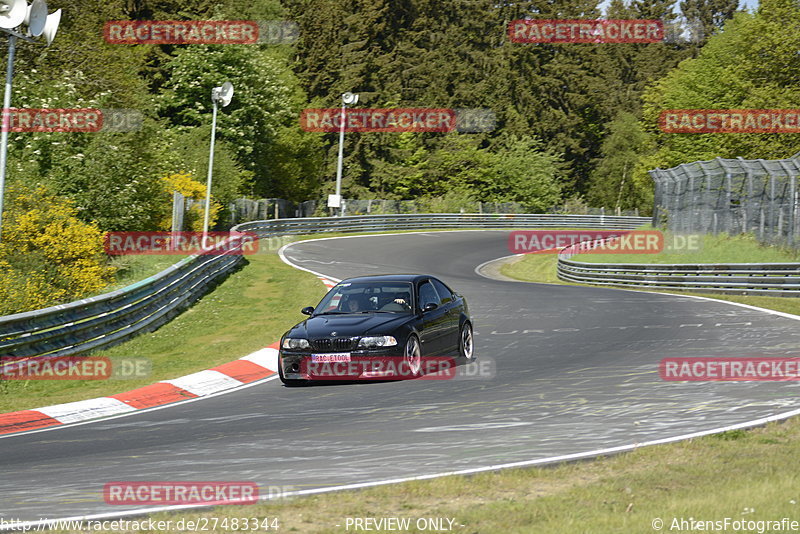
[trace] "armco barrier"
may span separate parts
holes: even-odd
[[[233,228],[242,232],[253,232],[262,237],[270,235],[287,235],[310,234],[324,232],[358,232],[461,228],[465,229],[550,228],[554,227],[608,229],[612,230],[633,229],[650,222],[650,218],[626,216],[541,214],[395,214],[391,215],[378,215],[270,220],[247,222]]]
[[[242,261],[242,256],[234,254],[192,256],[149,278],[120,290],[95,297],[38,310],[0,317],[0,356],[29,357],[41,356],[54,357],[80,354],[124,341],[140,333],[154,330],[168,321],[209,290],[208,286],[223,277]],[[650,219],[641,217],[587,215],[518,215],[424,214],[420,215],[385,215],[274,220],[248,222],[235,227],[232,231],[251,231],[260,237],[327,232],[391,231],[416,229],[569,227],[617,229],[631,229],[647,223]]]
[[[99,296],[39,310],[0,317],[0,355],[19,357],[47,356],[51,357],[73,355],[113,345],[143,332],[154,330],[168,321],[206,292],[209,285],[235,267],[242,259],[242,255],[202,255],[186,258],[158,274],[123,289]]]
[[[690,290],[706,293],[743,294],[800,297],[800,263],[769,263],[707,264],[606,264],[574,261],[572,257],[580,252],[583,244],[570,245],[561,250],[558,256],[557,269],[558,278],[565,281],[598,285],[644,289]]]

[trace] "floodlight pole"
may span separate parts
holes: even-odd
[[[202,246],[205,248],[206,244],[209,222],[211,190],[214,155],[215,137],[218,104],[217,104],[219,96],[217,87],[212,89],[212,102],[213,106],[212,119],[212,126],[210,147],[209,162],[207,177],[205,205],[204,213],[203,234]]]
[[[343,216],[345,207],[341,197],[342,167],[343,167],[343,150],[346,115],[346,108],[347,104],[357,104],[360,95],[349,92],[346,92],[341,95],[342,101],[340,120],[340,129],[337,166],[336,191],[336,195],[339,201],[339,216]]]
[[[343,148],[345,129],[345,122],[346,104],[343,100],[342,105],[340,119],[340,126],[338,152],[337,170],[335,194],[339,200],[339,216],[342,216],[343,208],[342,209],[341,188],[342,177],[343,157]]]
[[[9,35],[6,79],[3,103],[0,139],[0,241],[2,237],[2,224],[3,204],[7,163],[8,135],[11,125],[10,109],[16,42],[18,38],[28,42],[35,42],[35,39],[44,34],[49,46],[54,38],[61,18],[61,9],[50,15],[47,14],[47,6],[45,0],[34,0],[29,7],[26,2],[19,0],[12,2],[5,0],[0,7],[0,11],[3,15],[1,31]],[[21,33],[20,24],[27,24],[27,33]]]
[[[2,131],[0,134],[0,242],[2,239],[2,225],[3,203],[7,161],[7,153],[8,135],[10,127],[10,109],[13,75],[13,67],[16,43],[16,35],[10,34],[8,43],[8,56],[3,106]]]

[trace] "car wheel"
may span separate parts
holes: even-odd
[[[421,375],[422,362],[421,361],[421,351],[419,341],[415,334],[409,336],[404,353],[404,361],[409,368],[410,374],[413,377],[417,377]]]
[[[303,380],[293,379],[286,379],[284,376],[283,367],[282,363],[279,357],[278,364],[278,370],[279,378],[283,384],[289,387],[294,387],[307,385],[307,382]]]
[[[459,352],[462,357],[469,361],[473,361],[475,359],[473,333],[471,324],[467,322],[462,326],[459,337]]]

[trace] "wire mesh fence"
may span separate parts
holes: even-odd
[[[761,242],[800,247],[800,203],[798,199],[798,176],[800,172],[800,152],[791,158],[778,160],[715,159],[684,164],[668,169],[656,169],[649,172],[655,183],[655,192],[653,222],[654,226],[663,226],[676,233],[726,233],[730,234],[753,233]]]
[[[313,214],[298,214],[296,205],[288,200],[277,198],[271,198],[252,200],[244,198],[240,198],[231,203],[229,207],[230,216],[232,225],[255,220],[263,220],[292,217],[303,217],[310,216]]]

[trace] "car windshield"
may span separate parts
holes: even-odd
[[[337,285],[328,292],[315,309],[314,315],[335,314],[372,313],[378,312],[395,313],[410,313],[413,308],[412,295],[412,284],[408,282],[344,282]]]

